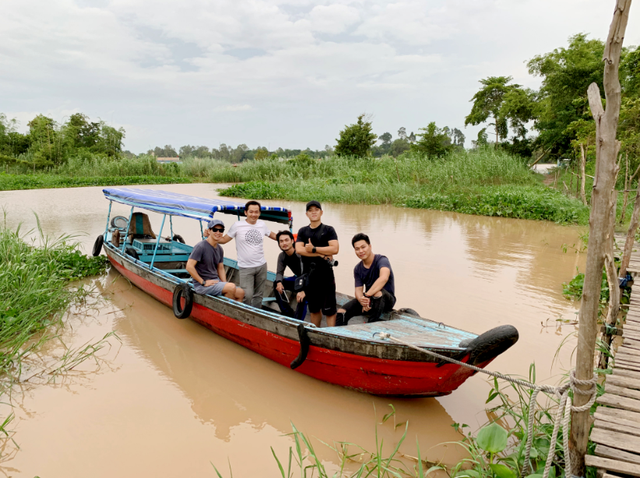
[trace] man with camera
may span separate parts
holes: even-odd
[[[295,252],[294,237],[292,233],[286,229],[276,234],[276,239],[282,252],[279,254],[276,271],[276,279],[274,283],[275,297],[282,314],[303,321],[306,314],[305,295],[304,290],[296,291],[295,283],[297,278],[302,275],[302,263],[301,256]],[[286,294],[286,290],[292,293],[297,292],[296,300],[298,304],[295,313],[289,304],[289,299]],[[290,277],[283,277],[287,266],[294,275]]]
[[[396,303],[394,277],[389,260],[386,256],[373,253],[369,237],[363,233],[357,233],[352,240],[355,253],[361,261],[354,267],[355,291],[356,298],[346,303],[337,313],[337,326],[347,325],[349,320],[354,316],[363,315],[368,316],[368,323],[380,321],[382,313],[391,311]]]
[[[296,252],[302,257],[303,271],[306,276],[305,292],[310,314],[311,322],[317,326],[321,325],[322,315],[325,315],[328,326],[335,326],[337,309],[335,277],[333,271],[333,266],[338,264],[332,259],[339,251],[338,235],[333,227],[322,224],[321,220],[323,213],[320,203],[316,201],[309,201],[306,206],[306,214],[310,221],[309,226],[302,227],[299,231],[296,242]]]

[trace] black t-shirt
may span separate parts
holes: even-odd
[[[378,279],[380,275],[380,268],[385,267],[390,270],[390,275],[388,280],[383,288],[388,291],[391,295],[395,297],[395,290],[393,270],[387,257],[379,254],[375,254],[373,263],[369,269],[367,269],[361,260],[354,268],[355,287],[360,287],[364,286],[364,292],[368,291]]]
[[[313,230],[310,226],[305,226],[299,229],[296,242],[306,244],[307,244],[311,238],[311,243],[316,247],[324,247],[329,246],[329,241],[339,239],[335,230],[332,226],[322,224]],[[302,256],[303,267],[305,273],[310,272],[311,264],[315,264],[315,270],[328,272],[331,268],[326,260],[320,257],[310,257]]]

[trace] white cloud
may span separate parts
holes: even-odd
[[[374,126],[377,132],[396,131],[402,125],[413,131],[431,122],[461,128],[479,79],[492,75],[510,75],[519,83],[534,88],[540,80],[528,76],[524,62],[534,56],[564,45],[569,36],[584,31],[599,39],[606,36],[613,6],[599,0],[343,0],[339,1],[283,0],[112,0],[103,7],[82,7],[72,0],[24,0],[5,3],[0,20],[0,109],[10,117],[18,117],[23,128],[39,112],[61,121],[76,111],[127,128],[126,147],[141,152],[156,144],[238,144],[317,148],[332,142],[340,128],[364,111],[375,113]],[[626,45],[640,43],[639,11],[633,10],[626,35]]]

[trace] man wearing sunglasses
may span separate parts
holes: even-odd
[[[240,301],[244,298],[244,290],[230,282],[226,282],[226,274],[223,263],[224,253],[222,248],[219,244],[225,230],[224,223],[220,220],[214,219],[208,222],[205,239],[194,246],[187,263],[186,268],[194,282],[194,289],[197,294],[217,296],[222,295],[228,298]]]

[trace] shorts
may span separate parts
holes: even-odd
[[[332,270],[328,273],[324,274],[319,274],[315,272],[311,274],[308,286],[305,288],[306,298],[308,304],[309,312],[314,313],[322,312],[323,315],[328,316],[335,315],[337,311],[336,296],[336,289],[335,278]]]
[[[227,282],[218,282],[215,284],[206,287],[194,282],[194,289],[197,294],[203,295],[220,296]]]

